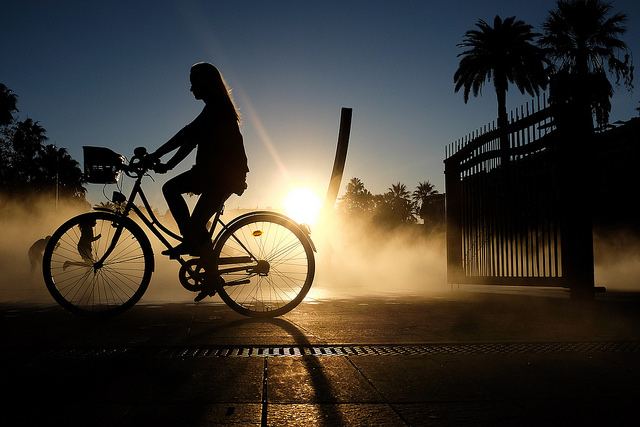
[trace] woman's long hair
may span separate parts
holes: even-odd
[[[219,100],[221,108],[226,109],[235,116],[238,123],[241,123],[241,118],[232,97],[231,90],[226,83],[222,75],[214,65],[204,62],[194,64],[191,68],[191,72],[192,78],[195,78],[207,85]]]

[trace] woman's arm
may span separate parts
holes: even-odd
[[[189,155],[189,153],[196,147],[196,141],[190,134],[189,126],[187,126],[182,129],[153,153],[149,154],[153,159],[158,159],[158,160],[166,154],[177,149],[179,150],[166,163],[167,169],[172,169]]]

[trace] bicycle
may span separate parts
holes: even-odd
[[[145,161],[147,153],[143,147],[136,148],[128,166],[125,158],[105,147],[84,147],[85,178],[89,183],[116,184],[122,171],[135,181],[128,199],[121,191],[114,191],[112,199],[115,208],[94,207],[94,211],[82,214],[68,220],[54,232],[43,254],[43,276],[48,290],[57,303],[70,312],[88,317],[107,317],[119,314],[133,307],[147,290],[155,267],[155,259],[150,241],[142,227],[131,216],[131,212],[169,249],[173,249],[167,237],[180,241],[184,240],[160,222],[154,214],[142,189],[142,180],[154,168]],[[310,236],[310,228],[276,212],[268,211],[255,211],[236,217],[225,224],[221,218],[224,208],[224,204],[215,215],[210,228],[211,246],[199,257],[179,257],[179,281],[186,290],[194,292],[206,292],[210,295],[217,293],[230,308],[243,315],[253,317],[275,317],[285,314],[297,306],[306,296],[312,284],[315,272],[315,247]],[[139,207],[134,203],[139,196],[143,205]]]

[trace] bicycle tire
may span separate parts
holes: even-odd
[[[57,303],[70,312],[87,317],[109,317],[126,311],[138,302],[148,287],[154,267],[153,252],[149,241],[140,227],[131,220],[109,212],[91,212],[72,218],[59,227],[52,236],[43,254],[43,275],[48,290]],[[96,267],[96,261],[100,260],[108,249],[118,229],[122,231],[114,249],[105,260],[101,267]]]
[[[248,215],[233,222],[224,230],[216,241],[213,253],[220,277],[226,282],[217,289],[223,301],[236,312],[249,317],[275,317],[285,314],[297,306],[307,294],[312,284],[315,272],[315,260],[312,246],[308,237],[295,222],[285,217],[266,213]],[[236,259],[251,257],[255,259],[250,262],[228,264],[223,261],[229,257]],[[268,269],[259,273],[255,271],[256,261],[268,262]]]

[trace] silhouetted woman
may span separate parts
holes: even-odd
[[[164,184],[163,191],[166,201],[184,239],[181,244],[163,254],[175,257],[184,254],[199,255],[204,244],[209,242],[206,225],[209,220],[233,192],[241,196],[246,187],[247,159],[239,126],[241,120],[224,79],[216,67],[208,63],[198,63],[192,66],[190,74],[191,91],[196,99],[204,101],[205,107],[196,119],[181,130],[173,137],[149,156],[158,159],[170,152],[177,149],[176,153],[164,164],[156,165],[155,170],[160,173],[164,173],[179,164],[193,149],[197,148],[195,165],[189,170],[171,179]],[[201,195],[191,215],[183,197],[184,193],[193,193]]]

